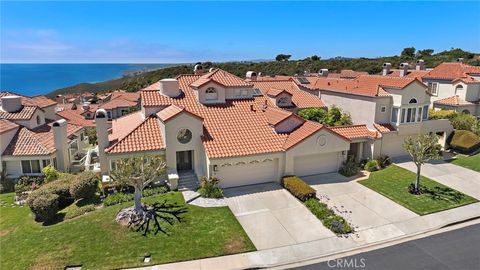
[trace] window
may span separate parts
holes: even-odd
[[[424,108],[420,107],[418,109],[417,118],[417,122],[421,122],[422,118],[422,109]]]
[[[470,114],[470,111],[466,109],[462,111],[462,114]]]
[[[107,111],[108,119],[111,119],[112,118],[111,113],[111,111]]]
[[[407,110],[403,109],[401,111],[401,117],[400,121],[401,123],[405,123],[405,111]]]
[[[82,133],[84,132],[80,133],[80,140],[83,141],[84,139],[84,133]]]
[[[117,166],[116,168],[116,161],[112,160],[110,163],[111,170],[116,170]]]
[[[428,82],[427,87],[428,85],[428,92],[433,95],[437,96],[438,94],[438,83],[434,82]]]
[[[286,97],[280,97],[277,101],[277,105],[280,106],[285,106],[289,104],[289,99]]]
[[[23,160],[21,161],[22,167],[22,172],[25,174],[35,173],[39,173],[41,172],[40,167],[40,161],[38,160]]]
[[[462,91],[463,90],[463,86],[461,85],[457,85],[459,86],[456,86],[455,90],[455,94],[458,95],[458,93]]]
[[[37,115],[36,119],[37,125],[40,125],[41,123],[41,119],[39,115]]]
[[[412,98],[409,102],[409,104],[414,104],[418,103],[416,99],[414,98]]]
[[[396,123],[398,120],[398,111],[399,109],[398,108],[394,108],[392,109],[391,122],[392,122]]]
[[[45,159],[43,160],[42,161],[42,166],[44,167],[48,167],[46,166],[50,165],[50,160],[49,159]]]
[[[184,144],[189,143],[192,137],[192,132],[188,129],[180,129],[177,135],[177,139],[180,143]]]
[[[211,87],[207,88],[205,92],[206,96],[206,100],[217,100],[218,98],[217,90],[215,88]]]
[[[55,156],[53,159],[53,164],[54,168],[57,168],[57,161]]]
[[[384,113],[386,112],[386,106],[381,106],[381,112]]]
[[[428,120],[428,105],[425,105],[423,108],[423,120]]]

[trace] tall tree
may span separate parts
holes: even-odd
[[[141,203],[142,191],[147,186],[159,177],[165,174],[166,170],[166,163],[164,157],[159,155],[139,155],[121,159],[115,161],[115,167],[111,172],[111,178],[115,181],[131,186],[135,189],[134,198],[134,210],[137,215],[142,215],[144,210]]]
[[[278,54],[275,59],[277,60],[275,61],[288,61],[290,59],[291,55],[283,54]]]
[[[427,56],[431,56],[433,54],[434,50],[432,49],[425,49],[424,50],[420,50],[418,51],[419,55],[419,56],[423,57]]]
[[[410,137],[405,140],[403,146],[405,150],[411,157],[417,168],[416,180],[413,192],[415,194],[419,194],[420,188],[420,182],[421,166],[427,162],[432,159],[440,159],[441,146],[438,142],[438,137],[434,134],[421,134],[415,137]]]
[[[401,55],[402,57],[413,58],[415,55],[415,51],[417,50],[413,47],[407,47],[402,50]]]

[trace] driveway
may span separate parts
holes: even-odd
[[[362,231],[377,227],[407,220],[419,216],[415,213],[370,189],[337,173],[325,174],[303,177],[304,180],[317,190],[317,197],[328,205],[354,225],[356,231]],[[392,228],[385,227],[396,231],[392,224]]]
[[[427,163],[422,166],[421,175],[436,181],[459,191],[480,200],[480,173],[474,171],[469,169],[439,160]],[[393,160],[397,165],[416,173],[416,167],[409,157],[401,157]]]
[[[254,185],[242,187],[230,188],[225,190],[225,195],[227,204],[234,214],[258,250],[273,248],[311,241],[335,236],[331,231],[324,227],[322,223],[299,201],[279,185],[275,183],[268,183],[266,184]]]

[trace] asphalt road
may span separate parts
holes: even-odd
[[[343,258],[291,269],[315,270],[350,269],[383,270],[441,270],[445,269],[458,270],[480,270],[480,224],[476,224],[471,226],[400,244],[393,246],[380,249]]]

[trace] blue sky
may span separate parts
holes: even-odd
[[[53,2],[9,2],[1,1],[1,43],[0,54],[2,63],[79,63],[83,62],[132,63],[150,63],[271,59],[278,53],[292,54],[292,58],[296,59],[316,54],[324,58],[339,56],[352,57],[370,57],[399,54],[402,48],[413,45],[418,49],[433,48],[436,52],[457,46],[470,51],[480,52],[480,2],[251,2],[132,2],[128,1],[88,2],[59,1]]]

